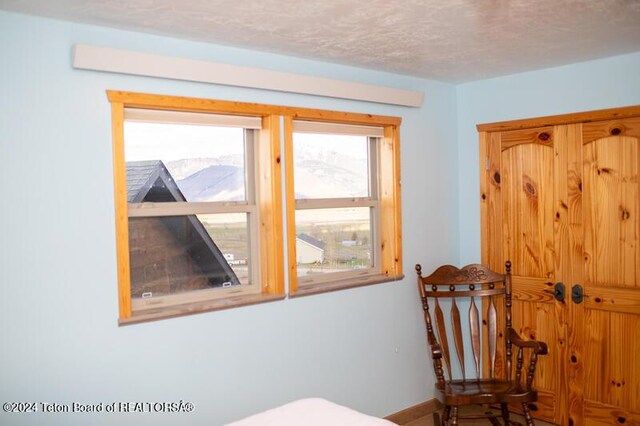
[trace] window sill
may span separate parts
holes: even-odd
[[[398,281],[404,278],[404,274],[397,276],[378,275],[346,279],[343,280],[318,283],[304,285],[300,285],[298,289],[295,293],[290,293],[288,297],[292,298],[301,297],[329,292],[342,290],[387,282]]]
[[[225,298],[185,304],[148,310],[142,312],[134,313],[130,318],[119,318],[119,326],[123,326],[189,315],[214,311],[282,300],[287,296],[283,295],[259,294],[250,294]]]

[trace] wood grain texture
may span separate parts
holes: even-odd
[[[490,156],[489,149],[489,144],[490,134],[486,132],[480,132],[479,137],[479,158],[480,162],[479,166],[480,174],[480,214],[482,226],[480,230],[481,234],[481,262],[486,265],[489,265],[489,244],[486,244],[490,236],[488,224],[491,218],[489,214],[489,160]]]
[[[556,163],[554,175],[554,181],[556,196],[556,209],[555,244],[557,255],[556,277],[560,277],[568,283],[584,283],[582,208],[582,145],[581,140],[582,124],[571,124],[554,128],[556,138]],[[563,304],[556,304],[555,309],[558,332],[558,359],[566,362],[558,362],[556,369],[558,391],[556,395],[556,403],[560,410],[555,419],[560,424],[583,424],[583,344],[582,333],[584,310],[584,305],[569,303]]]
[[[395,126],[385,126],[384,131],[384,136],[380,141],[378,169],[379,173],[380,221],[380,230],[381,274],[392,277],[397,277],[403,274],[402,253],[401,195],[400,146],[399,128]]]
[[[497,343],[497,314],[495,304],[492,297],[489,298],[487,313],[487,329],[488,349],[489,371],[489,377],[493,378],[496,377],[495,370]]]
[[[132,312],[131,305],[130,268],[129,245],[128,222],[127,193],[126,172],[124,150],[124,105],[120,103],[111,103],[111,109],[112,113],[113,165],[115,208],[118,285],[119,319],[125,319],[131,317]]]
[[[297,119],[307,119],[326,122],[346,123],[368,125],[390,125],[397,126],[401,125],[401,119],[397,117],[381,116],[377,115],[304,108],[231,101],[149,94],[108,90],[107,94],[111,103],[122,103],[128,107],[137,108],[176,110],[198,112],[207,112],[244,115],[242,114],[263,116],[276,115],[290,116]]]
[[[536,128],[523,130],[506,131],[501,133],[501,150],[505,150],[521,144],[534,144],[552,147],[554,146],[553,127],[544,127],[540,128]]]
[[[582,328],[584,347],[584,417],[588,424],[637,424],[640,407],[640,364],[638,356],[640,349],[640,264],[639,232],[640,228],[640,191],[638,174],[640,167],[638,127],[640,123],[639,119],[622,119],[583,126],[583,174],[585,245],[584,249],[586,266],[584,285],[587,296],[582,306],[584,317]]]
[[[608,120],[612,118],[620,119],[640,116],[640,106],[629,106],[625,107],[597,110],[533,118],[481,124],[476,125],[478,132],[495,132],[534,128],[540,127],[580,123],[586,123],[595,121]]]
[[[482,225],[482,262],[495,271],[503,271],[504,266],[502,225],[502,191],[501,184],[502,180],[500,175],[501,167],[501,133],[481,133],[480,139],[483,150],[481,154],[481,212],[484,218]],[[489,318],[487,316],[490,311],[488,303],[484,298],[481,308],[483,324],[482,341],[482,357],[483,369],[485,377],[494,377],[496,355],[490,356],[489,336],[492,335]],[[497,308],[502,314],[503,305]],[[497,324],[496,327],[504,327],[504,324]],[[501,364],[497,364],[499,370]]]
[[[284,294],[284,264],[282,210],[282,202],[280,138],[280,117],[276,115],[264,116],[262,127],[260,131],[256,155],[258,162],[257,184],[259,188],[257,192],[262,195],[258,200],[258,204],[260,219],[260,263],[262,279],[261,285],[265,293],[276,295]]]
[[[638,153],[638,139],[627,137],[609,137],[604,139],[599,139],[584,146],[585,160],[584,166],[585,208],[585,220],[588,232],[585,249],[589,260],[588,282],[611,287],[636,287],[638,272],[636,266],[638,246]]]
[[[502,132],[501,136],[503,252],[503,258],[511,260],[517,275],[512,277],[514,327],[524,338],[548,342],[550,347],[549,354],[540,360],[535,379],[535,388],[557,395],[561,384],[559,366],[565,339],[558,331],[565,332],[558,324],[557,313],[564,306],[555,301],[549,291],[555,283],[558,254],[556,250],[557,210],[558,202],[554,188],[554,180],[557,164],[555,132],[553,128],[540,128]],[[566,417],[563,407],[556,406],[553,417],[545,420],[557,420]],[[534,417],[540,417],[540,412],[534,411]],[[505,368],[509,370],[508,359]]]
[[[465,362],[462,329],[461,323],[460,312],[456,302],[455,298],[452,299],[451,314],[452,326],[454,337],[454,341],[456,352],[461,369],[462,375],[463,380],[466,380],[466,375]]]
[[[533,303],[531,302],[521,303],[517,300],[514,304],[514,328],[522,338],[529,340],[536,340],[546,342],[549,347],[549,352],[547,356],[540,358],[538,365],[535,385],[538,390],[542,389],[554,392],[558,386],[558,367],[560,356],[560,344],[561,337],[555,325],[556,315],[554,304],[557,302],[549,303]],[[548,326],[553,323],[555,326]],[[517,282],[513,285],[517,286]]]
[[[615,406],[635,411],[640,411],[640,315],[621,313],[611,313],[609,329],[611,334],[611,345],[608,360],[612,363],[610,382],[612,392],[610,403]]]
[[[554,277],[554,251],[548,249],[553,247],[553,220],[554,216],[553,189],[553,149],[545,145],[530,143],[517,145],[504,151],[502,157],[503,219],[504,258],[512,261],[514,270],[518,275],[543,278]]]
[[[471,297],[469,312],[469,325],[472,351],[476,369],[476,376],[478,379],[482,376],[480,368],[480,325],[479,312],[476,306],[474,297]]]
[[[501,237],[502,259],[511,258],[517,275],[513,276],[514,324],[519,331],[550,343],[548,359],[540,359],[536,375],[536,385],[541,395],[549,395],[556,407],[546,413],[558,424],[630,424],[640,400],[640,384],[638,335],[640,312],[640,181],[640,107],[636,107],[498,124],[497,130],[510,129],[501,135],[503,152],[499,167],[490,173],[500,177],[502,211],[500,216],[490,209],[488,171],[481,171],[481,207],[483,230],[483,262],[493,260],[495,237]],[[480,146],[491,157],[491,142],[495,137],[490,127],[481,127]],[[549,291],[558,281],[566,283],[567,298],[564,303],[556,302]],[[571,301],[571,288],[577,284],[584,286],[585,299],[580,305]],[[547,140],[536,142],[537,127],[555,125]],[[499,217],[503,226],[502,234],[490,224]],[[495,366],[500,375],[500,353]],[[533,410],[535,417],[541,416],[541,410]],[[615,413],[632,413],[618,418]],[[551,148],[552,156],[543,152]],[[521,252],[521,258],[512,256]]]
[[[436,395],[444,405],[450,407],[451,423],[453,424],[458,406],[472,404],[517,403],[526,408],[530,404],[536,401],[537,394],[531,385],[537,359],[537,355],[546,355],[548,350],[544,343],[522,340],[510,326],[511,322],[511,262],[506,262],[506,274],[499,274],[481,265],[474,264],[459,268],[449,265],[443,265],[427,277],[422,277],[422,266],[416,265],[418,283],[435,371],[437,376]],[[506,379],[485,379],[479,378],[467,379],[464,346],[466,342],[462,334],[461,314],[458,306],[462,299],[458,294],[469,293],[467,297],[471,298],[469,316],[472,345],[477,369],[479,369],[479,313],[475,305],[475,299],[481,293],[487,293],[497,291],[502,294],[485,294],[485,298],[489,299],[488,329],[493,331],[488,338],[492,348],[490,352],[496,358],[498,335],[506,348],[506,352],[510,353],[512,344],[531,353],[526,382],[517,387],[510,379],[511,375],[509,371],[510,363],[506,361]],[[444,355],[446,361],[455,350],[461,372],[461,379],[445,380],[440,361]],[[454,349],[449,349],[448,336],[441,304],[448,301],[452,304],[450,314]],[[431,320],[429,314],[429,297],[434,298],[436,323],[439,338],[433,334]],[[496,329],[498,322],[496,305],[497,301],[504,307],[503,312],[507,329]],[[453,372],[450,360],[447,366],[448,371]],[[522,355],[518,367],[523,368]],[[445,411],[445,418],[449,418],[449,412]],[[519,371],[518,376],[522,377],[523,372]],[[463,291],[458,288],[469,288]]]
[[[284,116],[284,152],[285,174],[285,191],[287,242],[288,268],[288,293],[295,294],[298,290],[297,255],[295,234],[296,236],[295,211],[294,158],[293,129],[293,120],[291,116]]]
[[[611,346],[609,330],[610,316],[609,312],[587,310],[585,314],[585,334],[583,337],[585,340],[585,367],[584,398],[591,400],[609,403],[610,399],[610,392],[611,362],[607,360],[608,350]]]
[[[628,410],[595,401],[586,400],[584,404],[585,410],[584,409],[585,425],[588,426],[606,426],[615,425],[636,426],[640,426],[640,411],[636,411]]]
[[[592,142],[598,139],[602,139],[613,136],[640,138],[640,117],[637,117],[620,120],[611,120],[588,123],[583,124],[582,142],[585,144]]]
[[[296,209],[315,208],[344,207],[346,202],[335,199],[320,199],[296,201],[294,191],[293,136],[293,118],[285,115],[285,147],[286,197],[288,241],[289,275],[291,279],[289,285],[289,293],[293,296],[316,294],[343,288],[401,279],[403,275],[402,246],[400,144],[398,127],[393,125],[383,126],[383,136],[375,144],[377,162],[373,179],[377,183],[372,192],[372,198],[354,199],[352,205],[374,208],[375,226],[374,232],[375,250],[372,256],[376,264],[369,270],[361,270],[342,273],[334,273],[326,277],[317,277],[309,276],[298,278],[295,239],[295,223]],[[347,282],[347,286],[342,286],[335,281]],[[365,274],[369,277],[358,277]]]
[[[554,292],[554,282],[544,278],[532,277],[514,276],[513,279],[514,285],[513,296],[517,301],[540,303],[548,303],[554,301],[553,290]]]
[[[557,424],[555,421],[556,413],[558,406],[555,393],[546,390],[538,389],[538,399],[536,402],[529,404],[532,416],[536,419],[540,419]],[[522,415],[522,407],[515,404],[509,404],[509,410]]]
[[[445,360],[445,364],[449,380],[453,378],[452,374],[450,353],[447,334],[445,322],[443,312],[437,298],[435,300],[435,306],[434,310],[435,316],[436,327],[438,334],[438,338],[443,352],[443,356]]]
[[[631,290],[623,288],[604,287],[595,285],[585,285],[585,292],[588,296],[585,300],[584,305],[585,309],[594,309],[603,310],[611,312],[627,313],[640,315],[640,291],[635,289]]]

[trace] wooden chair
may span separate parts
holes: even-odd
[[[441,266],[427,277],[422,277],[422,267],[416,264],[417,280],[423,307],[428,339],[437,380],[436,387],[437,397],[444,406],[442,421],[435,415],[436,424],[458,425],[458,419],[486,417],[494,424],[500,424],[492,412],[482,416],[459,416],[458,407],[462,405],[479,404],[500,404],[504,425],[515,424],[509,420],[508,404],[519,404],[522,408],[528,426],[532,426],[533,422],[528,404],[537,401],[537,392],[532,386],[538,356],[547,354],[547,344],[540,342],[522,340],[512,326],[511,263],[506,261],[506,275],[495,272],[480,264],[472,264],[459,269],[450,265]],[[497,304],[503,302],[505,318],[500,323],[505,325],[505,377],[496,377],[496,352],[498,331]],[[488,357],[488,378],[483,378],[480,372],[481,342],[480,328],[481,320],[477,306],[486,310],[486,327],[482,332],[488,334],[481,339],[488,345],[485,353]],[[476,372],[475,378],[468,377],[465,367],[465,340],[470,347]],[[468,319],[470,339],[464,339],[459,304],[469,304]],[[450,301],[450,318],[452,329],[448,335],[442,305],[447,307]],[[524,383],[522,371],[525,348],[530,354]],[[452,369],[452,353],[456,354],[460,368],[461,378]],[[515,366],[515,378],[512,372],[512,351],[514,344],[518,350]],[[430,303],[433,307],[435,322],[431,318]],[[453,341],[454,351],[449,346],[450,336]],[[447,379],[443,370],[443,362],[446,369]]]

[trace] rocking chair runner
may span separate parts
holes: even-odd
[[[458,407],[462,405],[479,404],[500,404],[504,425],[510,425],[508,403],[521,405],[528,426],[532,426],[533,422],[528,404],[537,401],[537,392],[532,386],[538,355],[547,354],[547,344],[540,342],[523,340],[512,327],[511,262],[506,261],[506,275],[499,274],[480,264],[472,264],[459,269],[450,265],[441,266],[428,277],[421,277],[422,267],[417,264],[418,285],[423,306],[428,338],[437,379],[436,390],[437,397],[445,407],[441,424],[458,425],[458,418],[477,418],[480,416],[458,416]],[[496,305],[503,298],[505,319],[505,331],[506,378],[497,378],[495,373],[498,326]],[[469,315],[470,344],[476,373],[475,379],[467,377],[464,361],[465,357],[461,318],[458,305],[463,299],[469,302]],[[486,312],[486,340],[488,347],[489,378],[480,378],[480,317],[477,306],[483,307],[481,300],[485,300]],[[442,299],[449,299],[451,303],[450,313],[454,346],[461,372],[462,379],[454,379],[452,375],[451,353],[449,346],[449,337],[441,304]],[[529,363],[524,384],[522,376],[524,349],[530,350]],[[515,381],[512,372],[512,351],[514,344],[518,349],[515,370]],[[430,298],[434,308],[436,335],[429,307]],[[485,417],[497,424],[495,415],[488,413]],[[443,370],[443,361],[446,368],[447,380]],[[436,425],[441,422],[436,414]]]

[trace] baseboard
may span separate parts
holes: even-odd
[[[397,424],[402,425],[433,413],[439,410],[443,406],[436,398],[429,400],[407,408],[395,413],[386,416],[385,419]]]

